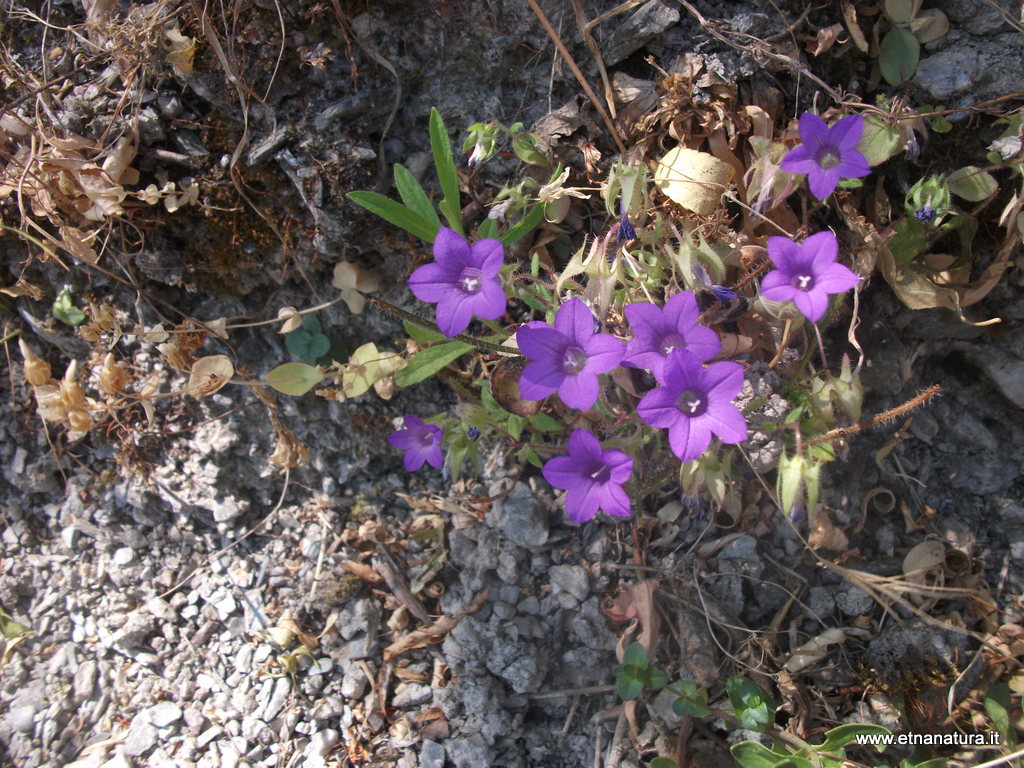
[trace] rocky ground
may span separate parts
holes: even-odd
[[[406,473],[386,438],[400,415],[455,398],[437,383],[343,403],[281,397],[273,420],[247,387],[227,387],[209,398],[161,402],[152,425],[140,410],[75,442],[41,423],[12,343],[1,387],[0,607],[29,633],[9,642],[0,663],[0,762],[16,766],[402,766],[637,766],[674,750],[680,724],[664,694],[643,704],[635,740],[613,686],[616,645],[629,624],[620,595],[662,617],[662,665],[675,677],[695,677],[719,698],[724,677],[746,668],[766,676],[780,668],[765,629],[809,638],[839,628],[845,636],[800,682],[834,719],[898,724],[897,706],[911,689],[941,700],[951,684],[963,696],[984,677],[977,637],[939,629],[912,613],[887,621],[869,576],[898,576],[904,553],[925,540],[941,544],[943,585],[983,595],[997,607],[981,621],[969,598],[914,602],[918,613],[983,634],[1024,619],[1024,428],[1021,270],[1015,269],[978,310],[1004,319],[998,326],[969,327],[944,310],[906,310],[880,280],[864,293],[860,342],[866,351],[867,412],[882,413],[938,382],[944,390],[928,407],[851,440],[848,456],[828,469],[826,506],[842,541],[824,535],[814,553],[765,496],[748,495],[741,520],[731,521],[667,490],[652,506],[640,562],[636,526],[601,521],[572,527],[539,474],[508,462],[495,444],[477,483],[448,481],[438,472]],[[54,1],[44,10],[11,2],[1,23],[8,96],[22,97],[10,72],[42,92],[50,79],[70,85],[37,103],[23,97],[11,110],[93,138],[135,120],[142,179],[200,185],[202,200],[177,211],[139,204],[127,212],[113,252],[93,270],[26,261],[25,240],[0,238],[5,285],[21,277],[47,290],[47,301],[13,298],[3,318],[4,335],[18,329],[60,372],[69,359],[88,357],[87,342],[45,316],[58,288],[113,304],[134,322],[272,316],[280,305],[306,306],[329,297],[332,265],[342,257],[385,275],[384,298],[410,306],[404,283],[414,246],[343,199],[351,189],[387,188],[393,161],[422,174],[429,164],[426,117],[435,105],[453,130],[493,118],[536,125],[554,140],[597,136],[602,131],[534,15],[524,3],[299,3],[209,7],[205,28],[192,5],[108,6]],[[1019,5],[942,0],[953,31],[928,49],[913,91],[953,107],[1006,96],[1023,82]],[[776,80],[792,95],[796,77],[714,41],[683,6],[652,0],[599,26],[595,34],[609,69],[652,78],[646,55],[666,66],[688,51],[702,53],[733,81]],[[800,15],[799,5],[713,2],[700,11],[729,32],[777,40]],[[383,315],[335,306],[320,315],[333,340],[350,349],[365,341],[400,344],[402,326]],[[233,354],[257,375],[290,358],[279,336],[264,327],[234,332]],[[175,43],[142,34],[174,19],[199,42],[189,72],[167,66],[161,51]],[[728,765],[727,732],[714,723],[689,738],[694,766]],[[566,2],[541,4],[594,83],[600,81]],[[276,440],[275,418],[310,450],[308,465],[285,473],[268,461]],[[186,381],[140,341],[133,363],[160,375],[166,391]],[[501,185],[515,168],[514,157],[485,165],[480,181]],[[590,19],[617,4],[584,3]],[[862,82],[833,83],[855,92]]]

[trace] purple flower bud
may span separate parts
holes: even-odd
[[[617,235],[617,243],[620,245],[628,241],[636,239],[636,231],[629,221],[628,216],[628,211],[625,205],[624,201],[620,201],[620,209],[621,213],[620,220],[620,226]]]
[[[936,218],[936,212],[930,204],[925,203],[922,207],[915,211],[914,215],[917,221],[921,223],[930,223]]]

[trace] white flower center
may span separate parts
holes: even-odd
[[[679,333],[671,332],[663,337],[659,344],[659,351],[663,356],[668,357],[673,350],[685,348],[685,341]]]
[[[697,416],[703,413],[706,409],[706,403],[703,394],[691,389],[687,389],[682,392],[677,401],[677,408],[684,413],[690,416]]]
[[[483,283],[481,270],[467,266],[462,272],[458,281],[458,286],[465,294],[472,295],[479,293],[482,289]]]
[[[792,278],[791,283],[792,287],[805,292],[812,290],[814,283],[814,279],[813,275],[807,274],[797,274]]]
[[[841,161],[838,149],[832,146],[827,146],[820,149],[816,157],[816,162],[822,169],[827,170],[837,167]]]
[[[577,375],[582,371],[586,364],[587,359],[586,355],[582,349],[575,346],[571,346],[563,353],[562,366],[563,372],[567,375]]]

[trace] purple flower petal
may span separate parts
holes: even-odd
[[[662,386],[650,391],[643,396],[637,406],[637,412],[643,421],[656,428],[667,428],[676,422],[680,414],[677,404],[679,391],[672,391],[668,387]]]
[[[791,297],[788,295],[780,299],[769,295],[768,291],[784,290],[788,293],[794,290],[790,284],[790,279],[789,275],[781,270],[777,269],[770,272],[762,279],[760,289],[762,295],[774,301],[787,300]]]
[[[503,265],[504,249],[501,241],[491,238],[485,238],[474,243],[471,247],[472,263],[480,268],[485,277],[492,277],[497,275]]]
[[[563,304],[555,315],[554,329],[570,340],[572,344],[580,346],[594,334],[594,317],[591,311],[584,302],[577,298],[573,298]]]
[[[822,291],[796,291],[792,300],[797,308],[806,318],[812,322],[817,322],[824,314],[828,306],[828,294]]]
[[[425,424],[421,419],[412,415],[406,415],[403,420],[404,429],[395,431],[389,435],[388,440],[392,445],[406,451],[402,461],[407,471],[414,471],[420,468],[424,463],[428,463],[435,467],[440,467],[443,462],[443,458],[440,447],[443,437],[443,432],[439,426]]]
[[[783,170],[790,173],[801,174],[808,174],[818,169],[818,164],[807,145],[799,145],[788,152],[782,160],[780,165]]]
[[[743,387],[744,375],[743,366],[737,363],[725,361],[713,363],[704,370],[701,384],[710,392],[720,396],[727,400],[731,400],[739,394]]]
[[[749,435],[746,421],[738,408],[731,406],[727,408],[711,408],[703,417],[710,430],[726,444],[735,444],[745,441]]]
[[[583,348],[587,356],[586,371],[596,374],[608,372],[618,366],[625,353],[626,345],[621,339],[605,334],[596,334],[588,340]]]
[[[549,325],[541,321],[534,321],[521,326],[516,333],[517,343],[521,352],[529,359],[561,358],[568,344],[565,337]]]
[[[603,455],[600,442],[596,437],[586,430],[582,429],[576,429],[570,437],[567,445],[568,450],[574,461],[601,461]]]
[[[820,168],[815,171],[810,173],[808,177],[808,183],[812,193],[818,200],[823,200],[834,191],[840,179],[840,175],[838,167],[834,167],[828,169]]]
[[[542,400],[555,393],[561,384],[564,374],[552,369],[546,361],[527,364],[520,377],[519,384],[520,397],[526,400]]]
[[[572,458],[565,456],[559,456],[548,460],[542,468],[542,474],[546,481],[554,487],[564,489],[568,488],[575,484],[579,475],[577,462]],[[572,436],[580,432],[585,430],[577,430]]]
[[[595,404],[599,391],[597,376],[586,372],[582,372],[574,376],[565,376],[557,391],[560,398],[569,407],[581,410],[587,410]]]
[[[619,485],[612,483],[606,484],[604,492],[605,496],[602,504],[602,508],[605,513],[612,516],[627,518],[631,516],[631,504],[628,496],[623,488]]]
[[[804,112],[799,121],[799,131],[801,139],[809,148],[812,153],[830,140],[830,131],[828,126],[822,118],[815,114],[810,112]]]
[[[436,262],[452,271],[458,272],[464,266],[473,262],[470,246],[464,237],[448,227],[441,226],[433,244],[433,253]]]
[[[711,440],[711,432],[709,428],[701,423],[699,419],[684,418],[679,419],[669,430],[669,444],[675,454],[681,462],[685,463],[700,457],[707,449]]]
[[[863,130],[863,118],[858,115],[848,115],[841,118],[828,129],[830,140],[834,142],[842,149],[847,150],[855,148],[861,137]]]
[[[856,274],[846,266],[839,264],[831,264],[818,271],[816,277],[816,287],[828,294],[835,294],[842,293],[857,286],[860,281]]]
[[[499,280],[485,280],[480,293],[473,297],[473,314],[480,319],[489,320],[495,320],[504,315],[507,305],[507,299]]]
[[[437,263],[429,263],[418,268],[412,273],[408,281],[409,288],[417,299],[429,303],[436,303],[446,298],[456,290],[453,285],[454,279],[449,270]]]

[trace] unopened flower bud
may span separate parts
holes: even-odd
[[[83,390],[76,380],[78,364],[76,360],[72,360],[67,369],[63,379],[60,384],[61,398],[66,408],[70,410],[84,407],[88,404]]]
[[[51,380],[51,368],[47,362],[35,354],[23,339],[19,338],[19,347],[25,362],[24,371],[25,378],[34,388],[45,384]]]

